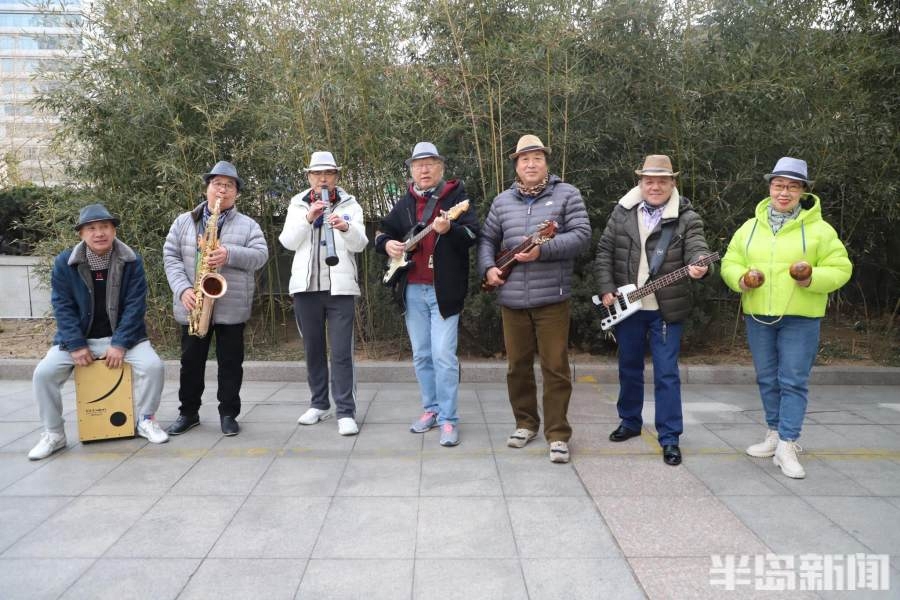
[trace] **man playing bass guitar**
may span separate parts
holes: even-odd
[[[688,277],[642,298],[641,310],[616,324],[620,389],[617,405],[621,425],[608,436],[612,442],[621,442],[641,434],[644,393],[644,356],[648,339],[653,358],[655,394],[655,425],[665,464],[676,466],[683,460],[678,443],[683,427],[678,358],[684,319],[689,316],[692,306],[690,280],[705,277],[709,267],[692,264],[710,254],[704,235],[702,221],[686,197],[679,195],[670,157],[663,155],[646,156],[643,168],[634,172],[640,177],[638,185],[621,198],[613,210],[598,245],[595,266],[602,303],[608,307],[614,305],[618,288],[630,284],[642,286],[651,278],[663,277],[687,266]]]

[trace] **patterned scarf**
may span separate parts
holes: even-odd
[[[86,245],[85,245],[87,261],[92,272],[93,271],[100,271],[109,269],[112,252],[112,250],[101,256],[96,254]]]
[[[212,214],[212,210],[208,204],[204,204],[203,213],[201,219],[201,229],[205,230],[209,219]],[[217,226],[220,230],[224,223],[225,219],[231,208],[223,210],[220,210],[219,218],[218,219]]]
[[[536,197],[544,191],[549,182],[549,172],[544,178],[542,182],[532,186],[528,186],[521,182],[521,181],[517,175],[514,183],[520,194],[530,197]]]
[[[774,235],[790,220],[797,218],[801,210],[800,204],[796,205],[792,211],[788,213],[776,211],[771,204],[767,207],[768,217],[768,221]]]
[[[660,222],[665,205],[657,206],[650,205],[646,201],[642,201],[640,208],[640,214],[645,228],[649,231],[653,231]]]

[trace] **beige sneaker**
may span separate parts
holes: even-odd
[[[772,430],[768,430],[764,441],[750,446],[746,450],[746,454],[753,457],[762,458],[766,458],[774,456],[777,445],[779,441],[779,436],[777,431]]]
[[[514,430],[514,433],[510,435],[507,441],[507,446],[513,448],[522,448],[537,436],[537,433],[527,429],[522,428]]]
[[[773,461],[776,466],[780,467],[784,475],[792,478],[799,479],[805,478],[805,471],[799,462],[797,454],[803,450],[795,441],[785,441],[779,440],[774,454]]]
[[[568,447],[566,442],[562,441],[554,441],[550,443],[550,461],[556,463],[568,463],[570,458]]]

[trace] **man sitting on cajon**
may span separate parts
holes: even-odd
[[[40,460],[66,447],[61,395],[61,388],[76,365],[87,366],[98,358],[104,358],[108,368],[121,368],[123,361],[131,364],[134,375],[135,414],[137,418],[137,434],[154,443],[165,443],[169,438],[153,418],[159,404],[164,381],[164,366],[148,340],[145,323],[147,283],[141,257],[115,237],[119,221],[101,204],[93,204],[82,208],[75,228],[82,241],[73,248],[65,250],[55,258],[51,278],[51,300],[57,324],[54,344],[36,368],[33,377],[34,394],[45,430],[36,446],[28,454],[29,459]]]

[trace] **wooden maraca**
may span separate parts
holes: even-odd
[[[810,278],[812,273],[812,267],[807,261],[799,261],[792,264],[789,269],[790,276],[795,280],[800,281],[804,281]]]
[[[765,276],[761,271],[754,269],[750,269],[741,277],[745,287],[752,289],[759,288],[765,282]]]

